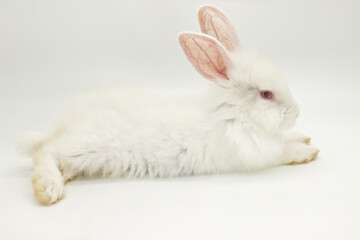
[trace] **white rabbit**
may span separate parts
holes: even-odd
[[[187,57],[199,73],[212,82],[209,92],[204,97],[192,98],[186,94],[181,98],[170,92],[149,92],[138,90],[132,92],[128,90],[88,94],[81,97],[73,105],[57,128],[49,134],[24,139],[19,144],[22,151],[32,154],[34,163],[32,179],[35,195],[41,203],[49,205],[63,198],[64,183],[79,175],[91,176],[96,175],[107,177],[170,177],[188,175],[250,171],[283,164],[308,162],[316,157],[318,150],[309,144],[310,138],[300,135],[290,130],[299,114],[299,110],[283,77],[271,64],[245,51],[241,46],[234,27],[223,12],[213,6],[206,5],[199,8],[199,20],[203,34],[183,32],[178,35],[179,42]]]

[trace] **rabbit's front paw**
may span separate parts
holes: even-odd
[[[290,148],[288,148],[292,150],[291,151],[288,155],[288,164],[295,165],[308,163],[316,158],[320,150],[313,146],[306,143],[300,142],[302,143],[295,144]]]
[[[300,142],[302,142],[306,144],[310,144],[311,138],[311,137],[305,135],[299,134],[296,135],[296,140]]]
[[[45,205],[50,205],[64,198],[63,192],[64,188],[64,182],[62,177],[60,176],[54,175],[54,176],[48,173],[44,173],[37,171],[33,173],[32,177],[32,181],[35,195],[40,202]]]
[[[299,142],[307,144],[310,144],[311,139],[310,137],[297,132],[289,132],[287,136],[289,141]]]

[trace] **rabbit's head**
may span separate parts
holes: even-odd
[[[207,5],[199,8],[199,20],[202,33],[183,32],[179,34],[178,38],[181,46],[186,56],[198,72],[206,78],[215,83],[217,95],[213,103],[213,109],[223,116],[223,120],[240,120],[247,124],[263,129],[271,133],[278,132],[279,130],[293,126],[299,113],[299,108],[293,98],[287,83],[281,73],[270,63],[255,56],[242,49],[234,27],[224,13],[213,6]]]

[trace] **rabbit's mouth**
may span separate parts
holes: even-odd
[[[287,110],[281,115],[283,115],[282,120],[280,126],[281,129],[285,129],[294,127],[295,123],[298,116],[298,114],[295,114],[289,110]]]

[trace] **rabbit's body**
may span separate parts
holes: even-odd
[[[57,128],[44,137],[36,137],[34,141],[22,142],[33,155],[35,169],[32,178],[36,196],[43,204],[51,204],[62,198],[64,183],[79,175],[113,177],[170,177],[188,175],[250,171],[283,164],[307,162],[315,158],[318,150],[309,144],[310,138],[294,133],[290,129],[295,123],[299,110],[283,77],[272,64],[262,60],[242,49],[234,28],[224,13],[212,6],[205,6],[199,9],[199,19],[202,30],[205,34],[185,33],[179,34],[179,42],[189,60],[197,71],[213,83],[206,95],[194,97],[184,91],[180,94],[172,91],[116,90],[88,94],[78,98],[72,105]]]
[[[116,177],[122,176],[135,177],[149,176],[154,177],[165,177],[208,172],[213,171],[206,166],[193,159],[202,159],[204,147],[205,131],[199,128],[203,111],[199,111],[200,102],[190,101],[188,94],[186,97],[170,95],[168,91],[143,91],[127,89],[87,95],[80,98],[66,114],[64,119],[46,145],[55,157],[58,166],[64,172],[64,177],[68,179],[80,174]],[[190,103],[185,103],[179,99],[187,99]]]
[[[53,157],[57,166],[62,172],[65,180],[70,179],[80,174],[116,177],[172,177],[182,175],[202,174],[232,172],[253,170],[279,164],[278,160],[284,146],[282,136],[270,136],[260,135],[240,119],[233,118],[229,119],[216,118],[221,108],[213,109],[196,97],[177,95],[162,91],[139,92],[139,90],[127,91],[109,91],[101,93],[85,95],[74,102],[55,131],[51,133],[40,143],[41,147],[39,151],[50,153]],[[258,153],[254,159],[253,152]],[[216,93],[210,91],[209,95]]]

